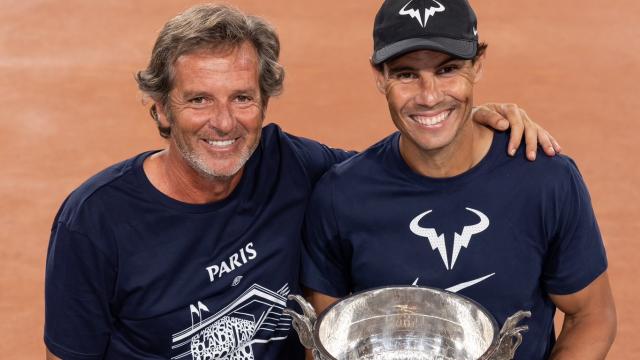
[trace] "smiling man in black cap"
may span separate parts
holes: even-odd
[[[479,43],[476,16],[466,0],[390,0],[384,2],[375,19],[372,64],[378,89],[386,96],[391,117],[398,131],[356,156],[336,166],[321,179],[314,192],[307,215],[302,283],[311,290],[311,300],[318,310],[353,292],[386,285],[422,285],[443,288],[472,298],[488,309],[501,325],[507,317],[519,310],[530,310],[533,316],[524,322],[530,328],[516,354],[516,359],[604,359],[615,337],[616,315],[607,274],[607,258],[586,187],[574,162],[566,156],[544,157],[534,163],[527,162],[523,156],[508,157],[505,153],[510,136],[470,121],[474,86],[481,79],[486,44]],[[553,319],[557,307],[566,314],[562,330],[556,342]]]

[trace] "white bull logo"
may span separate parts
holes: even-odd
[[[444,234],[438,234],[434,228],[426,228],[419,225],[420,220],[425,216],[432,212],[432,210],[425,211],[414,218],[410,224],[410,229],[415,235],[427,238],[433,251],[438,250],[441,257],[447,270],[453,269],[459,254],[462,247],[467,248],[472,236],[482,232],[487,229],[490,223],[488,217],[480,211],[470,208],[464,208],[477,215],[480,219],[479,223],[472,225],[463,227],[461,234],[454,233],[453,253],[452,254],[451,265],[449,266]]]
[[[411,18],[415,18],[423,28],[427,28],[426,27],[429,17],[434,16],[436,12],[441,12],[445,11],[445,6],[435,0],[432,1],[439,5],[436,7],[431,7],[427,9],[424,9],[424,19],[422,19],[421,13],[421,9],[406,9],[413,0],[411,0],[399,11],[399,15],[403,16],[408,14]]]

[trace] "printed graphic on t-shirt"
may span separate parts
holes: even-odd
[[[490,222],[488,217],[483,213],[477,210],[467,207],[465,209],[477,215],[480,220],[474,224],[464,225],[461,234],[455,233],[453,241],[453,249],[450,266],[449,263],[444,233],[439,234],[436,228],[423,227],[418,224],[424,217],[430,214],[433,210],[428,210],[416,216],[411,222],[409,226],[411,231],[418,236],[427,238],[432,250],[438,251],[447,270],[452,270],[454,267],[462,248],[467,248],[473,236],[486,230],[489,226]]]
[[[232,272],[253,260],[257,258],[258,254],[254,247],[253,243],[249,242],[248,244],[234,253],[227,259],[213,265],[206,267],[210,282],[214,282],[216,279],[220,279],[226,274],[232,273]]]
[[[473,224],[461,224],[462,230],[460,234],[456,232],[453,237],[451,262],[449,262],[446,239],[444,233],[439,233],[435,227],[426,227],[420,225],[421,220],[434,211],[432,210],[424,211],[413,218],[409,226],[411,232],[418,236],[426,238],[432,250],[438,251],[443,262],[445,268],[450,271],[454,269],[454,267],[460,256],[462,248],[468,248],[473,236],[481,233],[489,227],[491,221],[482,211],[467,207],[465,209],[478,217],[478,221]],[[496,274],[490,273],[447,287],[446,290],[453,292],[457,292],[480,283]],[[412,285],[416,286],[419,285],[419,278],[416,278]]]
[[[445,290],[456,293],[462,290],[482,282],[483,281],[495,275],[495,272],[490,274],[482,276],[481,277],[460,283],[445,288]],[[419,277],[417,277],[411,285],[414,286],[419,286]]]
[[[291,292],[287,283],[275,292],[258,284],[254,284],[241,295],[215,314],[209,315],[209,308],[201,302],[190,306],[192,326],[185,329],[173,335],[173,344],[172,349],[181,353],[171,359],[188,359],[190,355],[193,360],[216,359],[243,360],[254,359],[254,346],[274,341],[280,341],[286,339],[291,325],[291,317],[283,313],[287,301],[286,297]]]

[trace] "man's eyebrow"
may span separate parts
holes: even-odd
[[[416,68],[410,66],[404,65],[396,65],[398,66],[389,65],[387,68],[387,70],[389,74],[393,74],[405,71],[416,71]]]
[[[417,71],[417,68],[411,66],[405,65],[388,65],[387,67],[389,75],[390,74],[394,74],[399,72],[408,71]],[[442,66],[448,63],[453,62],[460,61],[464,61],[465,59],[453,56],[448,56],[440,62],[433,67],[437,68]]]
[[[463,61],[466,60],[458,57],[451,56],[446,57],[443,61],[436,65],[436,67],[440,67],[448,63],[453,62],[459,61]]]
[[[234,94],[242,94],[240,93],[249,94],[253,94],[258,93],[258,89],[253,87],[246,87],[248,88],[243,88],[233,91]]]
[[[203,91],[186,90],[180,95],[184,98],[203,97],[208,95],[209,94]]]

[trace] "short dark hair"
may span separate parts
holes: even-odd
[[[284,79],[284,69],[278,62],[280,50],[279,38],[272,26],[259,17],[247,15],[233,7],[215,4],[205,4],[192,7],[165,24],[156,41],[147,68],[137,73],[135,77],[139,88],[143,93],[162,105],[167,103],[169,94],[173,87],[175,61],[182,55],[203,49],[215,50],[226,47],[237,47],[248,40],[257,51],[259,62],[258,66],[260,91],[263,109],[267,106],[269,98],[281,93]],[[155,103],[150,109],[150,114],[157,124],[161,137],[170,138],[170,127],[163,127],[159,121]]]
[[[475,63],[480,57],[484,55],[488,47],[488,44],[484,42],[480,42],[478,45],[477,51],[475,56],[473,57],[472,62],[472,63],[476,64]]]

